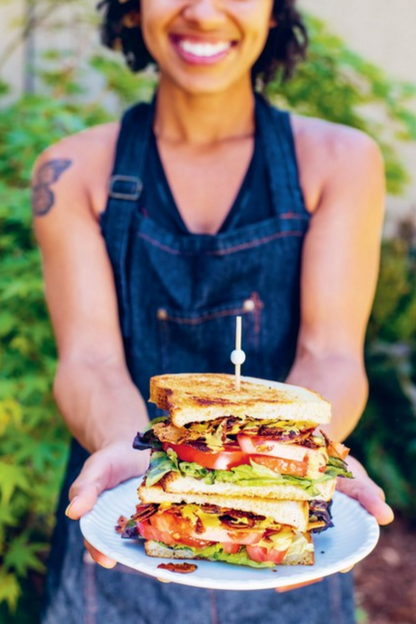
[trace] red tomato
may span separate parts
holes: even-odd
[[[264,530],[242,529],[232,529],[224,525],[217,527],[209,527],[197,532],[189,520],[170,510],[156,513],[147,520],[137,523],[139,533],[146,539],[160,541],[169,545],[182,544],[195,547],[203,547],[210,543],[232,543],[238,546],[243,545],[251,545],[256,544],[264,537]]]
[[[163,533],[154,527],[150,525],[149,520],[146,520],[142,522],[137,522],[137,526],[139,534],[145,539],[148,540],[160,541],[168,545],[173,545],[178,542],[174,540],[169,533]]]
[[[239,434],[237,437],[241,450],[250,456],[259,455],[277,458],[288,461],[287,468],[280,471],[285,474],[293,474],[296,476],[306,476],[308,473],[308,467],[311,462],[314,467],[313,472],[326,469],[328,455],[326,450],[322,448],[318,449],[313,449],[294,443],[282,443],[267,437]],[[307,470],[302,474],[306,466]]]
[[[238,544],[232,543],[228,542],[230,543],[221,543],[224,552],[228,554],[236,554],[238,553],[240,549],[240,545]]]
[[[274,549],[269,550],[265,547],[253,546],[246,546],[247,553],[250,559],[259,563],[268,562],[272,562],[276,564],[280,564],[283,560],[286,554],[287,550],[281,551]]]
[[[234,543],[241,545],[253,545],[258,543],[263,537],[265,532],[262,530],[247,529],[243,530],[230,530],[230,528],[227,532],[227,538]],[[223,541],[218,539],[213,541]]]
[[[210,544],[209,543],[200,539],[196,539],[192,537],[183,530],[185,527],[178,524],[174,530],[169,530],[167,522],[160,522],[160,518],[155,522],[150,522],[157,516],[152,516],[151,520],[147,520],[137,523],[138,530],[141,536],[145,539],[158,541],[171,546],[181,544],[197,548],[203,548]]]
[[[308,470],[308,463],[305,461],[302,462],[263,455],[252,455],[251,458],[255,463],[266,466],[268,468],[281,474],[294,475],[292,476],[306,477]]]
[[[159,530],[161,533],[170,535],[171,543],[175,544],[180,543],[194,547],[205,547],[207,544],[206,537],[195,532],[190,521],[179,514],[168,511],[158,513],[150,517],[149,520],[152,526]]]
[[[259,436],[251,436],[243,434],[239,434],[237,437],[239,446],[244,453],[252,455],[257,454],[276,457],[303,462],[308,459],[309,455],[316,453],[315,451],[297,444],[292,444],[279,442],[271,438]]]
[[[249,456],[242,452],[238,445],[228,446],[226,450],[219,452],[208,452],[197,450],[193,446],[186,444],[182,444],[178,445],[169,443],[163,443],[163,449],[166,451],[169,447],[177,454],[179,459],[186,462],[194,462],[207,469],[228,470],[236,466],[244,464],[249,464]]]

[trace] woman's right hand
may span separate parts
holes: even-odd
[[[70,488],[69,497],[70,502],[65,513],[70,519],[77,520],[93,508],[99,495],[104,491],[115,487],[120,483],[130,478],[137,477],[145,472],[149,463],[149,452],[133,450],[130,443],[117,441],[94,453],[87,459],[80,474]],[[112,568],[117,563],[98,551],[86,542],[86,547],[95,561],[106,568]]]

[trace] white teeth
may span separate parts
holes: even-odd
[[[195,56],[203,58],[212,57],[228,50],[232,45],[228,42],[219,42],[214,44],[208,43],[198,43],[192,42],[188,40],[181,40],[177,43],[184,51]]]

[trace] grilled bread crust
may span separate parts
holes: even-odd
[[[316,487],[319,492],[317,496],[312,496],[301,487],[294,485],[245,486],[237,485],[233,483],[219,483],[207,484],[202,480],[196,479],[192,477],[183,477],[176,473],[170,472],[163,479],[162,486],[165,491],[171,493],[216,495],[224,497],[231,497],[257,499],[267,499],[291,501],[306,501],[316,499],[327,501],[332,500],[336,485],[336,478],[317,484]]]
[[[147,540],[144,544],[145,551],[148,556],[160,558],[175,559],[200,559],[197,554],[187,549],[176,550],[174,549],[151,540]],[[314,552],[308,552],[300,557],[285,557],[280,565],[314,565]]]
[[[175,493],[165,492],[162,487],[156,485],[151,487],[141,486],[138,491],[139,496],[144,503],[172,503],[177,504],[184,503],[200,505],[213,505],[227,509],[233,509],[271,518],[277,523],[292,526],[303,532],[308,531],[309,515],[309,507],[306,501],[287,501],[257,498],[237,497],[227,497],[213,494],[205,495],[194,493],[189,494],[183,493]]]
[[[169,412],[173,424],[179,428],[193,422],[203,422],[226,416],[247,417],[258,419],[308,421],[313,425],[329,423],[331,416],[331,405],[319,395],[307,389],[280,383],[242,377],[241,390],[235,391],[235,379],[233,375],[217,374],[172,374],[152,377],[150,381],[150,402],[154,403],[161,409]]]

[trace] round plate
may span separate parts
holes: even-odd
[[[130,517],[134,511],[138,500],[137,489],[142,479],[133,479],[103,493],[99,498],[93,510],[81,519],[81,530],[85,538],[97,549],[118,562],[141,572],[160,579],[196,587],[229,590],[252,590],[282,587],[318,579],[348,568],[367,556],[374,549],[379,537],[379,527],[374,517],[368,514],[358,502],[336,491],[332,508],[334,527],[313,537],[315,548],[315,564],[311,566],[278,566],[266,569],[257,569],[217,562],[188,560],[197,565],[197,571],[184,575],[157,568],[160,563],[173,560],[153,558],[146,555],[141,541],[123,539],[115,531],[115,526],[120,515]]]

